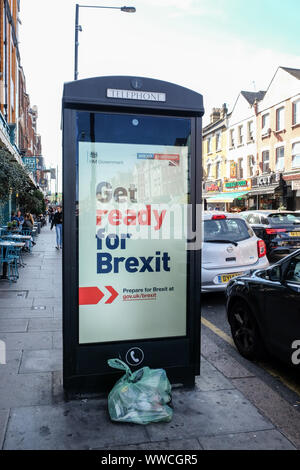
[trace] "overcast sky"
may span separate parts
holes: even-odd
[[[137,10],[133,15],[116,10],[80,8],[80,23],[84,31],[80,34],[79,63],[79,78],[114,75],[147,76],[180,84],[203,94],[206,113],[205,124],[212,108],[227,103],[230,111],[240,90],[257,91],[267,88],[278,66],[300,68],[300,39],[299,30],[300,4],[299,0],[211,0],[127,0],[93,0],[81,0],[80,5],[123,6],[135,6]],[[21,61],[26,75],[27,91],[30,95],[32,105],[36,104],[39,108],[38,131],[42,136],[43,154],[48,164],[61,165],[61,138],[60,123],[63,83],[74,79],[74,40],[75,0],[21,0],[20,18],[22,22],[20,29],[20,39]]]

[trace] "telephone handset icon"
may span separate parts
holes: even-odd
[[[144,353],[140,348],[136,347],[134,347],[129,350],[126,355],[126,361],[129,365],[134,366],[136,366],[142,363],[144,359]]]
[[[135,352],[133,349],[130,353],[131,358],[135,363],[139,363],[140,361],[141,360],[135,357]]]

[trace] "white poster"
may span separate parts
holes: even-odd
[[[79,344],[186,336],[186,306],[187,254],[185,237],[179,233],[186,221],[171,215],[171,209],[188,203],[188,147],[172,146],[79,142],[79,178]]]

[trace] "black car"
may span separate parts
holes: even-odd
[[[248,211],[241,213],[241,216],[246,219],[258,237],[265,241],[267,249],[267,254],[270,259],[280,255],[286,255],[300,248],[300,213],[289,211],[273,211]]]
[[[246,275],[232,279],[229,283],[226,290],[227,300],[227,315],[233,339],[236,346],[241,355],[248,359],[259,359],[267,353],[274,355],[291,365],[300,368],[300,249],[280,261],[266,270],[257,270]]]

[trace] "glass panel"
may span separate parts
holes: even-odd
[[[244,220],[238,219],[223,219],[219,220],[204,220],[204,241],[208,242],[212,240],[223,240],[236,241],[236,242],[248,239],[250,238],[249,230]]]
[[[133,115],[77,112],[78,158],[77,187],[78,195],[79,307],[79,344],[182,336],[186,336],[186,323],[187,249],[186,238],[182,231],[187,226],[187,215],[180,210],[188,203],[190,194],[189,173],[191,126],[190,119]],[[174,207],[179,209],[179,219],[173,214]]]

